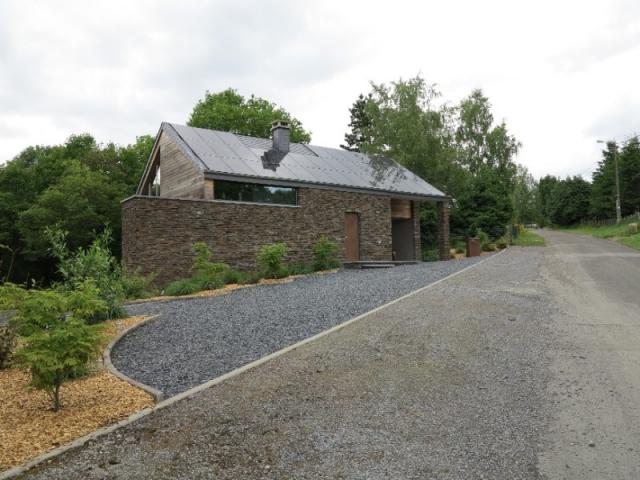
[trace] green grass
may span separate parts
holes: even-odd
[[[627,235],[627,224],[622,224],[618,225],[587,226],[579,226],[562,229],[574,233],[579,233],[591,235],[598,238],[602,238],[623,237]]]
[[[633,222],[626,222],[619,225],[586,226],[580,226],[561,229],[561,230],[573,233],[585,234],[604,239],[613,238],[618,242],[631,248],[640,250],[640,233],[632,235],[628,233],[628,223],[635,223]]]
[[[543,237],[537,234],[527,230],[522,230],[518,237],[513,239],[512,244],[516,246],[521,246],[525,247],[532,246],[545,246],[545,241]]]
[[[619,239],[619,242],[622,244],[640,251],[640,233],[633,235],[629,236]]]

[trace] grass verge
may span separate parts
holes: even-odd
[[[532,246],[545,246],[545,241],[543,237],[535,233],[528,230],[523,229],[518,236],[512,240],[512,245],[517,246],[521,246],[525,247]]]
[[[629,231],[629,223],[637,223],[637,221],[633,222],[626,222],[619,225],[585,226],[579,226],[561,229],[564,231],[572,233],[576,233],[590,235],[594,237],[606,239],[613,239],[619,243],[634,249],[640,250],[640,233],[632,234]]]
[[[0,370],[0,455],[0,472],[21,464],[47,451],[74,440],[104,426],[112,424],[126,418],[132,414],[154,404],[153,398],[147,393],[120,379],[103,369],[98,369],[91,375],[65,384],[62,388],[62,409],[58,412],[53,412],[50,407],[51,401],[43,391],[33,389],[29,386],[30,376],[28,372],[15,368]],[[113,320],[106,322],[106,332],[109,341],[126,328],[145,319],[147,317],[132,317],[122,320]]]

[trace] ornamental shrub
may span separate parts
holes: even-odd
[[[339,267],[340,263],[337,257],[338,247],[337,243],[323,235],[313,246],[314,262],[313,266],[315,270],[326,270]]]
[[[192,247],[194,254],[194,258],[192,264],[192,273],[193,285],[199,284],[203,286],[202,290],[222,288],[227,283],[226,280],[230,268],[227,264],[220,262],[212,262],[212,254],[205,242],[195,242]]]
[[[20,336],[29,336],[39,332],[52,330],[63,322],[69,317],[74,317],[84,321],[89,321],[99,316],[105,316],[107,309],[107,305],[99,296],[99,291],[91,278],[78,285],[75,291],[56,290],[25,290],[23,298],[15,305],[17,312],[11,322]]]
[[[257,254],[256,258],[257,262],[262,269],[265,278],[282,278],[288,276],[288,272],[284,262],[288,252],[287,246],[283,243],[275,243],[261,247]]]
[[[16,359],[19,365],[29,369],[31,376],[31,384],[36,388],[44,390],[49,396],[53,404],[53,410],[57,412],[60,408],[60,388],[66,381],[86,375],[91,363],[99,357],[99,347],[103,339],[101,332],[103,325],[89,325],[81,319],[71,315],[49,329],[39,331],[25,338],[23,345],[16,353]]]

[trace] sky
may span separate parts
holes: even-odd
[[[337,147],[343,140],[349,120],[349,108],[359,93],[368,91],[370,82],[385,83],[419,74],[441,91],[444,100],[454,105],[476,88],[481,88],[490,99],[497,122],[503,120],[523,146],[516,160],[538,177],[545,175],[582,175],[589,178],[601,155],[597,139],[623,139],[640,132],[640,3],[636,0],[530,1],[456,0],[446,1],[288,1],[152,1],[0,0],[0,163],[9,160],[29,145],[63,143],[70,134],[88,132],[101,142],[132,143],[138,135],[156,133],[162,121],[185,124],[194,105],[208,91],[215,92],[231,87],[244,95],[256,94],[286,108],[312,132],[312,144]]]

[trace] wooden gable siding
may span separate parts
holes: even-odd
[[[391,215],[392,219],[412,219],[411,205],[411,201],[402,199],[391,199]]]
[[[204,175],[180,149],[172,139],[164,133],[162,133],[159,141],[160,157],[160,196],[164,197],[181,198],[204,198]]]

